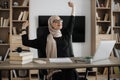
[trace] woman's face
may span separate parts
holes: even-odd
[[[52,23],[53,29],[58,30],[62,29],[62,24],[63,20],[61,19],[59,18],[61,17],[55,17]]]

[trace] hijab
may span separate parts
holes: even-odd
[[[59,30],[57,30],[53,29],[53,25],[52,27],[53,21],[57,18],[55,17],[60,17],[58,16],[51,16],[48,20],[48,27],[50,34],[49,33],[47,37],[46,50],[46,54],[47,58],[57,58],[57,49],[56,40],[55,42],[54,37],[61,37],[62,35],[61,31]]]

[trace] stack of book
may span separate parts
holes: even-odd
[[[17,52],[12,52],[14,53],[10,53],[10,55],[8,56],[10,56],[9,60],[10,64],[24,64],[32,62],[33,58],[33,53],[31,52],[23,52],[19,53]]]

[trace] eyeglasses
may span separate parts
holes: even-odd
[[[57,23],[62,22],[64,21],[61,19],[57,20],[56,18],[54,21],[53,19],[53,23]]]

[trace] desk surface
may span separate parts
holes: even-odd
[[[120,57],[119,59],[117,58],[113,58],[105,60],[98,61],[91,63],[82,63],[84,62],[76,63],[74,60],[77,58],[71,58],[73,62],[74,63],[50,63],[48,59],[44,58],[40,58],[38,59],[44,60],[48,63],[44,64],[41,64],[33,62],[21,65],[11,64],[7,61],[5,62],[0,63],[0,69],[5,69],[9,70],[14,69],[54,69],[52,68],[57,69],[58,69],[62,68],[60,69],[65,68],[81,68],[96,67],[107,67],[111,66],[109,67],[116,66],[120,66]]]

